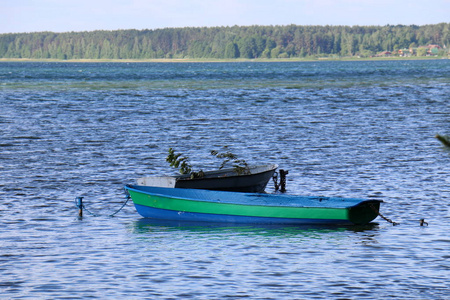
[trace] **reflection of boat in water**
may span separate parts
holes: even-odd
[[[278,166],[274,164],[260,166],[250,167],[242,173],[238,173],[234,168],[203,172],[201,177],[197,177],[191,178],[190,174],[175,176],[147,177],[140,178],[136,181],[138,185],[164,187],[214,190],[244,192],[263,192],[268,182],[272,177],[275,171]]]
[[[348,226],[323,224],[306,224],[302,225],[290,224],[241,224],[231,223],[209,222],[180,221],[172,220],[163,220],[147,218],[141,218],[133,223],[132,229],[134,233],[145,233],[157,231],[183,231],[205,233],[210,233],[233,232],[233,234],[252,235],[281,235],[298,234],[309,235],[318,232],[320,233],[349,231],[354,232],[362,232],[372,230],[378,226],[377,222],[363,225],[352,225]]]
[[[441,143],[448,147],[450,147],[450,136],[446,135],[441,135],[437,134],[436,137],[440,142],[441,140]]]
[[[190,189],[167,188],[132,185],[126,187],[132,199],[139,214],[146,218],[186,221],[220,222],[227,223],[274,224],[340,224],[344,225],[359,224],[367,224],[377,217],[381,201],[349,198],[325,197],[313,197],[278,194],[245,193]]]

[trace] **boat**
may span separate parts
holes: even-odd
[[[142,177],[137,180],[137,185],[176,188],[200,189],[213,190],[243,192],[264,192],[268,182],[272,177],[275,171],[279,166],[275,164],[270,164],[268,165],[256,166],[250,167],[243,172],[239,173],[234,168],[230,168],[203,172],[201,177],[194,177],[188,174],[173,176]]]
[[[249,193],[193,189],[170,188],[134,185],[127,185],[125,188],[133,201],[137,211],[142,217],[163,220],[202,222],[271,224],[295,224],[299,225],[310,224],[323,224],[360,225],[367,224],[378,216],[381,200],[370,200],[351,198],[303,196],[281,194]]]
[[[450,147],[450,136],[446,135],[441,135],[437,134],[435,137],[440,141],[441,141],[442,144],[448,147]]]

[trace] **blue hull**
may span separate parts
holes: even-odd
[[[135,208],[140,215],[146,218],[150,218],[168,220],[173,220],[195,222],[210,222],[231,223],[254,224],[275,224],[298,225],[320,224],[331,225],[353,225],[353,223],[349,221],[337,219],[310,219],[288,218],[251,217],[247,216],[228,215],[185,212],[176,211],[156,208],[135,204]]]

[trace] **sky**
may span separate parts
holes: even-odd
[[[349,26],[360,25],[420,25],[444,23],[450,23],[450,0],[409,0],[405,1],[391,0],[127,0],[0,0],[0,33],[15,33],[49,31],[60,32],[127,29],[148,29],[192,27],[267,25],[345,25]]]

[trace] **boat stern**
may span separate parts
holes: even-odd
[[[383,200],[366,200],[354,206],[349,208],[348,213],[348,218],[351,223],[358,225],[363,225],[369,223],[375,219],[379,214],[380,205]]]

